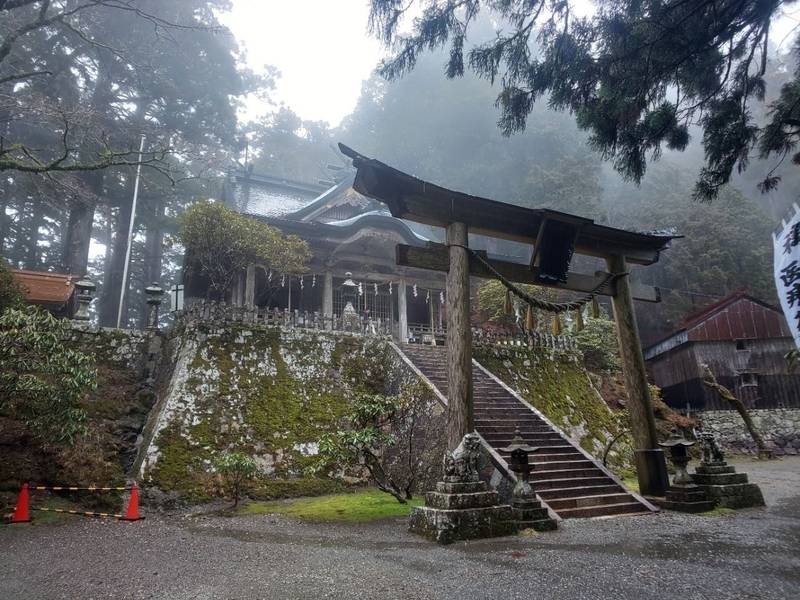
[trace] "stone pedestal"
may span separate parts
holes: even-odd
[[[515,498],[512,502],[512,517],[516,526],[517,530],[529,529],[533,529],[537,531],[553,531],[557,529],[557,521],[549,517],[547,508],[542,507],[541,501],[534,497],[522,499]]]
[[[714,501],[717,506],[734,509],[761,506],[765,505],[762,493],[757,484],[749,483],[746,473],[736,473],[735,468],[723,461],[711,463],[702,463],[691,476],[693,483],[703,490],[710,500]]]
[[[704,490],[699,486],[692,484],[685,484],[683,485],[673,485],[668,489],[664,500],[659,501],[660,507],[670,510],[682,512],[693,513],[705,512],[711,510],[715,507],[714,501],[709,499]]]
[[[441,544],[447,544],[455,541],[513,535],[516,531],[516,525],[512,518],[512,507],[508,505],[499,505],[499,496],[497,492],[490,490],[485,482],[454,483],[438,482],[436,491],[426,493],[426,506],[415,508],[411,513],[409,530]]]

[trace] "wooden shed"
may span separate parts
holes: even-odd
[[[695,410],[727,409],[732,407],[703,385],[700,364],[707,363],[720,383],[730,389],[751,408],[800,407],[800,374],[789,374],[784,355],[795,346],[781,310],[747,294],[745,290],[739,290],[725,298],[685,318],[682,328],[645,350],[645,359],[654,382],[662,389],[664,399],[670,406]]]

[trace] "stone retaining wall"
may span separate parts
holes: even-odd
[[[795,455],[800,454],[800,408],[787,408],[785,409],[751,409],[750,413],[755,425],[765,441],[766,446],[778,455]],[[729,450],[748,453],[755,453],[755,446],[740,415],[734,410],[719,410],[698,413],[698,418],[702,420],[704,427],[714,432],[724,447]]]
[[[71,340],[79,350],[92,353],[103,361],[117,364],[138,372],[142,368],[148,343],[152,336],[150,332],[141,330],[106,328],[98,327],[87,322],[71,321]]]

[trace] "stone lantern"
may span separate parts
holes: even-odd
[[[144,290],[148,307],[147,324],[147,329],[158,330],[159,309],[164,291],[158,284],[155,282],[148,286]]]
[[[677,428],[673,428],[670,437],[664,442],[658,443],[659,446],[668,450],[670,459],[675,467],[676,472],[673,481],[673,485],[687,485],[692,483],[691,478],[686,469],[690,459],[688,455],[688,448],[694,445],[697,442],[687,440],[681,432]]]
[[[658,502],[662,507],[672,510],[694,513],[707,511],[713,509],[715,502],[709,499],[705,491],[693,483],[692,479],[686,469],[689,462],[688,448],[695,445],[694,441],[687,440],[681,431],[674,427],[669,438],[664,442],[659,443],[659,446],[668,450],[670,459],[675,467],[676,472],[672,484],[666,492],[664,500]]]
[[[514,435],[509,445],[498,450],[502,452],[511,454],[508,460],[509,469],[516,474],[517,480],[512,492],[512,514],[518,530],[530,528],[540,531],[556,530],[557,522],[549,517],[548,512],[537,498],[534,490],[530,483],[530,473],[533,469],[529,462],[529,454],[535,452],[540,448],[528,445],[522,437],[520,430],[516,427]]]
[[[538,451],[539,447],[534,447],[526,444],[518,427],[516,428],[514,436],[510,444],[504,448],[500,448],[501,452],[510,453],[509,467],[518,477],[513,493],[515,497],[519,495],[525,497],[533,494],[533,490],[529,482],[529,477],[532,467],[529,463],[529,454]]]
[[[96,290],[96,286],[92,281],[87,278],[83,278],[75,283],[77,304],[77,308],[73,317],[75,320],[86,321],[90,320],[89,307],[94,298],[94,294]]]

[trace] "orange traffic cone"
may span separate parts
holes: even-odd
[[[127,521],[137,521],[144,518],[139,513],[139,501],[138,486],[134,482],[131,489],[131,493],[127,509],[125,515],[120,519]]]
[[[10,522],[13,523],[27,523],[31,521],[29,509],[29,494],[28,483],[24,483],[19,494],[16,506]]]

